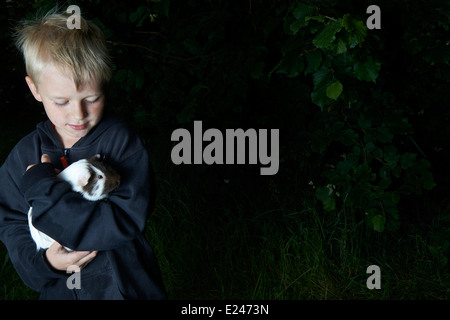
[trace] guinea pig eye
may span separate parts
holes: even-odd
[[[98,177],[96,177],[100,180],[104,178],[103,177],[102,175],[98,175]]]

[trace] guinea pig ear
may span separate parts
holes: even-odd
[[[95,161],[102,162],[105,160],[106,156],[104,155],[98,154],[96,154],[90,158],[91,161]]]

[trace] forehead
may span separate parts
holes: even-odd
[[[92,79],[90,82],[82,83],[77,89],[73,76],[69,72],[65,72],[53,65],[46,66],[39,77],[38,86],[40,91],[53,97],[71,97],[81,95],[95,95],[101,93],[101,87],[99,83],[96,79]]]

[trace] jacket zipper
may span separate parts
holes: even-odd
[[[68,149],[64,149],[63,153],[64,155],[60,158],[62,165],[63,169],[67,168],[68,166],[68,158],[70,154],[70,149],[66,148]]]

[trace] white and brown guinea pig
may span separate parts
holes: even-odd
[[[86,159],[82,159],[70,165],[59,174],[58,177],[70,183],[73,190],[82,194],[85,199],[93,201],[101,200],[107,198],[110,192],[117,188],[120,183],[120,176],[109,166],[100,160],[101,156],[98,154],[93,157]]]
[[[120,175],[108,165],[102,162],[100,155],[96,155],[87,159],[82,159],[73,163],[61,172],[57,177],[70,183],[73,191],[81,193],[84,198],[91,201],[101,200],[107,198],[110,193],[120,185]],[[32,223],[32,207],[29,208],[28,215],[28,220],[30,232],[33,239],[37,246],[37,250],[41,249],[47,249],[55,240],[35,228]],[[72,249],[65,248],[69,251]]]

